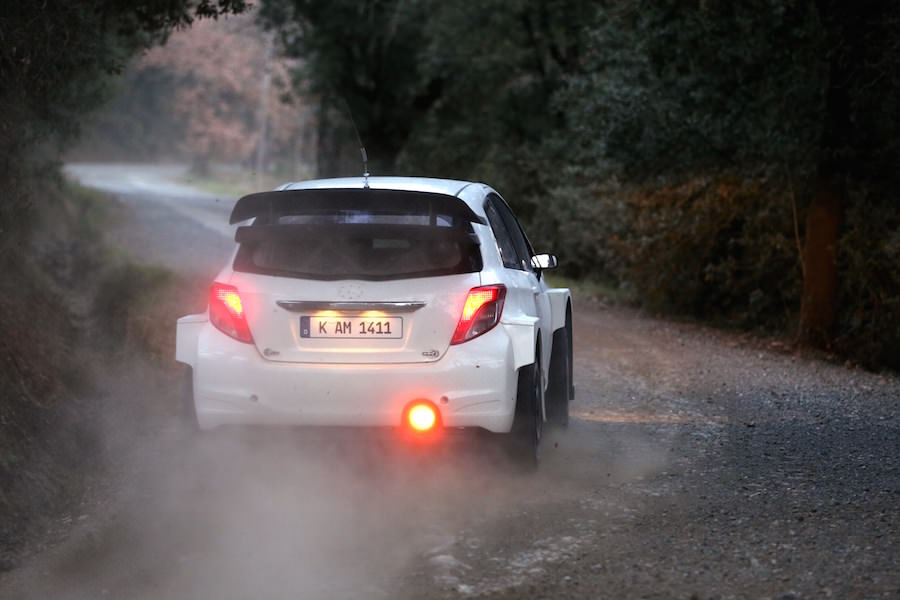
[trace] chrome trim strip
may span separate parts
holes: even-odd
[[[291,312],[299,312],[329,310],[360,312],[373,310],[378,311],[387,311],[395,313],[408,313],[416,311],[425,306],[425,302],[414,301],[394,302],[339,301],[335,302],[323,301],[276,301],[277,305]]]

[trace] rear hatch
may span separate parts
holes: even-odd
[[[253,225],[239,228],[235,236],[240,245],[230,283],[240,292],[251,333],[261,354],[270,361],[328,363],[404,363],[437,361],[448,348],[469,289],[480,285],[481,253],[470,223],[478,219],[460,199],[444,195],[378,190],[304,190],[300,193],[277,192],[270,203],[259,202]]]

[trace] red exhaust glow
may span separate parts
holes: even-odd
[[[424,399],[416,399],[407,404],[403,410],[401,423],[403,430],[408,434],[410,441],[434,441],[441,428],[442,420],[438,409],[431,401]]]
[[[247,323],[242,301],[237,288],[231,285],[214,282],[210,288],[209,311],[210,322],[222,332],[239,341],[252,344],[253,339]]]
[[[459,321],[451,341],[451,345],[462,343],[479,336],[487,332],[499,323],[504,303],[507,288],[501,284],[473,288],[468,292]]]
[[[437,419],[434,408],[427,404],[416,404],[408,410],[407,419],[409,424],[415,431],[422,432],[429,431],[435,426]]]

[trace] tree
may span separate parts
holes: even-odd
[[[900,83],[897,78],[900,70],[900,8],[897,4],[869,0],[850,4],[839,0],[820,0],[817,5],[827,40],[824,57],[828,64],[821,127],[821,139],[816,156],[816,168],[806,223],[806,239],[803,249],[804,279],[798,338],[802,341],[830,347],[835,321],[838,315],[839,242],[843,209],[846,205],[849,181],[897,180],[896,167],[900,154],[896,140],[884,136],[885,127],[890,121],[882,118],[900,112]]]
[[[527,1],[505,2],[497,0],[475,3],[460,0],[444,2],[429,21],[428,66],[445,74],[442,97],[417,126],[400,161],[411,172],[438,173],[462,178],[486,180],[503,190],[520,215],[528,219],[542,202],[549,176],[559,164],[560,151],[547,144],[565,125],[566,108],[553,104],[553,98],[583,66],[582,59],[588,40],[588,27],[596,11],[592,4],[575,0]]]
[[[126,0],[86,0],[76,3],[59,0],[6,3],[0,18],[0,114],[4,115],[0,129],[0,181],[4,187],[4,201],[0,206],[0,235],[14,222],[21,222],[21,211],[31,204],[27,181],[35,172],[54,162],[61,144],[73,139],[78,130],[81,117],[98,105],[108,91],[110,77],[121,72],[134,54],[163,40],[174,29],[188,26],[195,20],[244,11],[245,0],[148,0],[136,5]]]
[[[798,340],[825,347],[832,342],[838,307],[841,218],[850,180],[869,188],[885,184],[899,157],[896,144],[885,128],[898,112],[900,13],[896,4],[871,1],[849,5],[838,0],[815,3],[760,0],[747,4],[721,2],[663,3],[638,0],[606,9],[595,27],[586,74],[574,80],[565,95],[574,108],[568,130],[577,135],[581,163],[588,165],[602,157],[604,167],[649,187],[678,186],[690,181],[706,181],[683,205],[689,212],[691,199],[713,192],[726,180],[757,181],[776,203],[792,197],[799,214],[807,214],[795,229],[803,240]],[[757,212],[732,215],[720,231],[725,240],[737,240],[736,231],[759,218],[760,204],[746,204]],[[730,255],[738,262],[750,252],[766,251],[763,245],[710,246],[710,251],[743,253]],[[707,314],[711,304],[700,299],[694,310]],[[710,278],[710,269],[701,267],[695,275]],[[708,285],[697,290],[712,299]],[[767,290],[761,273],[756,287]],[[671,295],[684,294],[673,285]]]
[[[264,0],[260,13],[262,21],[277,32],[283,54],[301,61],[294,81],[304,94],[319,98],[319,141],[326,148],[333,134],[330,129],[337,114],[352,115],[372,162],[371,171],[380,174],[392,174],[398,155],[407,141],[414,126],[440,96],[444,80],[441,74],[427,73],[423,65],[423,56],[428,43],[425,24],[439,3],[427,1],[409,2],[401,0],[338,0],[330,3],[311,0]],[[320,174],[338,174],[341,143],[329,156],[320,156]],[[345,139],[353,139],[353,132],[344,128],[339,135]]]
[[[190,30],[173,34],[164,46],[153,48],[136,62],[134,68],[138,75],[144,71],[164,71],[173,79],[164,91],[169,116],[184,124],[184,130],[172,139],[176,152],[192,159],[196,169],[203,170],[213,160],[231,162],[250,161],[262,142],[260,84],[268,76],[282,82],[288,78],[286,61],[267,61],[267,35],[254,23],[255,15],[250,13],[229,19],[224,23],[197,23]],[[266,133],[275,154],[289,155],[303,121],[298,113],[303,112],[300,102],[290,104],[278,101],[278,86],[266,85]]]

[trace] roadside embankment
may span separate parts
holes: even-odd
[[[44,200],[31,225],[9,234],[0,253],[0,312],[4,317],[4,330],[0,340],[0,571],[11,569],[24,555],[64,536],[89,487],[100,484],[97,477],[127,442],[128,431],[112,440],[103,424],[109,421],[111,388],[127,380],[131,385],[146,387],[173,380],[177,374],[170,359],[174,351],[174,332],[170,322],[192,301],[174,297],[179,292],[197,297],[201,294],[163,268],[142,265],[104,243],[104,225],[122,217],[122,205],[101,193],[72,184],[46,183],[37,192]],[[162,395],[158,406],[143,409],[170,412],[177,410],[177,399]]]

